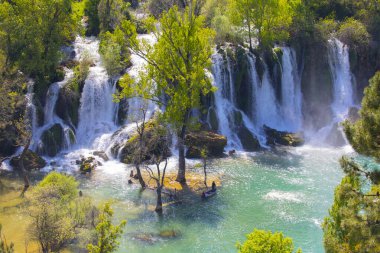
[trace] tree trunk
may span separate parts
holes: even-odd
[[[207,189],[207,178],[206,163],[206,159],[204,159],[204,183]]]
[[[186,173],[185,154],[185,143],[184,145],[185,140],[186,126],[184,125],[183,124],[180,135],[177,137],[179,137],[178,141],[179,141],[178,145],[179,157],[179,167],[178,174],[176,180],[177,182],[182,183],[186,183],[186,178],[185,173]]]
[[[145,188],[146,186],[145,182],[142,177],[140,167],[140,165],[138,164],[135,165],[139,182],[142,188]]]
[[[156,206],[155,211],[159,213],[162,213],[162,186],[158,186],[156,192],[157,190],[157,202]]]
[[[30,185],[29,178],[28,178],[26,170],[25,170],[23,161],[27,151],[29,148],[31,142],[31,138],[29,138],[23,150],[23,151],[20,156],[19,160],[20,176],[22,176],[24,181],[24,186],[23,190],[21,194],[21,196],[24,196],[25,192],[26,192]]]

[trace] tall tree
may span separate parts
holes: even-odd
[[[324,244],[327,253],[340,253],[347,252],[349,253],[380,252],[380,171],[373,168],[368,168],[361,166],[353,160],[343,156],[340,162],[342,168],[345,173],[345,176],[335,190],[334,201],[333,205],[329,211],[329,216],[325,218],[323,226],[324,234]],[[359,120],[353,123],[346,121],[344,124],[346,135],[353,148],[360,154],[371,156],[378,160],[380,159],[380,141],[379,137],[380,123],[380,71],[370,80],[370,84],[365,90]]]
[[[353,124],[348,121],[347,120],[344,124],[346,136],[353,147],[356,151],[362,154],[374,157],[380,159],[380,88],[380,72],[377,72],[374,77],[370,80],[369,85],[364,92],[364,97],[362,101],[362,107],[360,111],[360,119]]]
[[[122,89],[121,96],[128,97],[132,95],[154,100],[165,107],[164,117],[171,125],[175,130],[178,137],[179,163],[179,167],[177,181],[182,182],[186,182],[185,175],[185,146],[184,141],[186,132],[193,122],[190,117],[192,109],[199,107],[201,95],[206,95],[215,90],[205,70],[211,66],[212,44],[214,33],[211,29],[204,28],[204,17],[194,15],[194,8],[186,8],[182,13],[176,6],[161,16],[159,31],[155,25],[155,21],[150,21],[150,28],[153,32],[157,40],[157,44],[151,45],[144,40],[141,44],[137,38],[136,29],[131,22],[126,21],[123,26],[127,33],[131,50],[142,58],[147,62],[146,71],[140,73],[138,82],[134,84],[130,82],[131,78],[124,78],[127,82],[122,82]],[[149,87],[148,89],[133,89],[132,86]]]

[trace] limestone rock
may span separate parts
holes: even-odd
[[[30,150],[27,150],[23,161],[24,168],[27,170],[35,170],[40,169],[46,166],[46,161],[37,154],[34,152]],[[20,156],[16,156],[18,157],[14,157],[10,160],[10,164],[16,169],[19,169]]]
[[[267,136],[267,144],[270,145],[276,145],[291,146],[295,147],[304,145],[304,139],[302,134],[300,133],[293,133],[281,131],[276,130],[264,125],[264,130]]]
[[[42,145],[41,151],[43,154],[47,154],[48,156],[53,157],[61,151],[63,147],[64,143],[64,131],[61,125],[59,124],[55,124],[50,128],[43,133],[41,137]]]
[[[219,157],[223,156],[224,149],[227,144],[227,140],[224,136],[217,134],[213,132],[205,131],[201,131],[197,132],[191,132],[185,136],[185,144],[187,147],[186,158],[201,158],[201,152],[203,148],[206,148],[209,157]]]

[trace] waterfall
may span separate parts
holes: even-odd
[[[60,82],[58,82],[51,84],[48,90],[46,97],[46,103],[44,109],[44,124],[46,125],[54,123],[55,119],[54,120],[55,114],[54,112],[60,89],[65,86],[68,82],[73,76],[74,72],[73,71],[66,68],[65,71],[66,72],[64,80]]]
[[[354,77],[350,70],[349,53],[348,46],[344,44],[336,38],[328,40],[329,49],[328,47],[328,59],[333,85],[333,100],[331,107],[333,115],[333,119],[329,124],[322,128],[313,136],[312,141],[313,144],[328,144],[336,146],[337,145],[339,146],[347,144],[347,140],[345,139],[343,131],[339,123],[343,121],[347,117],[350,107],[354,106],[354,96],[353,85]]]
[[[32,134],[32,139],[34,142],[34,133],[36,133],[36,130],[38,126],[37,121],[37,116],[36,107],[34,104],[34,92],[33,94],[34,86],[34,82],[31,80],[29,80],[27,85],[26,104],[26,109],[28,120],[30,121],[30,125]]]
[[[336,121],[340,121],[344,120],[347,115],[349,108],[354,105],[353,86],[353,76],[350,71],[349,52],[348,46],[344,45],[342,42],[337,39],[332,39],[328,41],[329,45],[329,64],[332,76],[333,82],[333,101],[332,108],[334,115]]]
[[[302,103],[301,84],[300,77],[298,71],[298,67],[295,50],[288,47],[282,47],[282,62],[281,67],[282,67],[281,90],[281,98],[282,96],[281,110],[283,121],[283,130],[294,132],[299,131],[302,125]]]
[[[265,63],[265,68],[262,80],[261,82],[256,70],[256,58],[252,55],[248,55],[249,66],[250,70],[249,72],[251,81],[250,85],[252,86],[252,105],[253,117],[256,127],[261,128],[264,124],[272,128],[279,129],[283,127],[282,125],[280,111],[276,99],[271,79],[270,80],[269,71],[267,66]]]
[[[213,85],[218,88],[214,95],[215,101],[215,105],[216,113],[218,117],[218,128],[221,134],[227,137],[230,146],[241,150],[242,146],[239,138],[234,130],[234,120],[235,112],[236,108],[233,104],[233,101],[229,100],[233,84],[229,76],[226,76],[226,71],[224,67],[225,66],[223,56],[219,54],[215,54],[212,58],[213,62]],[[231,71],[230,67],[228,71]]]
[[[93,59],[95,66],[90,67],[88,76],[85,82],[80,102],[79,117],[79,121],[77,131],[77,138],[78,144],[86,146],[90,145],[94,140],[102,134],[112,131],[116,127],[114,123],[115,104],[113,102],[113,98],[112,96],[115,91],[116,83],[111,81],[105,69],[102,64],[99,52],[99,41],[92,38],[87,38],[85,39],[78,37],[76,43],[77,57],[80,59],[87,54]]]

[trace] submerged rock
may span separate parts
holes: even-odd
[[[94,157],[88,157],[86,158],[82,157],[81,160],[77,161],[76,163],[80,165],[80,169],[81,173],[85,174],[87,173],[91,173],[98,165],[98,163]]]
[[[181,232],[179,231],[177,231],[173,229],[168,229],[170,230],[166,230],[160,231],[159,236],[164,239],[169,239],[176,238],[180,236],[181,236]]]
[[[197,132],[192,132],[186,135],[185,140],[185,144],[187,147],[186,158],[201,158],[201,153],[202,149],[206,149],[209,157],[220,157],[224,155],[224,149],[227,144],[227,139],[225,136],[217,134],[213,132],[205,131],[201,131]]]
[[[41,151],[43,154],[47,154],[48,156],[52,157],[58,154],[62,149],[64,145],[64,131],[61,125],[60,124],[56,124],[44,132],[43,133],[41,137],[42,145]]]
[[[46,166],[47,165],[46,161],[37,154],[34,152],[30,150],[27,150],[23,160],[23,164],[25,169],[28,170],[35,170],[40,169]],[[15,169],[19,169],[20,160],[20,156],[16,156],[18,157],[13,157],[10,161],[11,166],[15,168]]]
[[[297,147],[298,146],[302,146],[304,143],[304,139],[302,134],[300,133],[292,133],[283,131],[279,131],[277,130],[264,125],[264,130],[267,136],[267,144],[270,145],[280,145]]]

